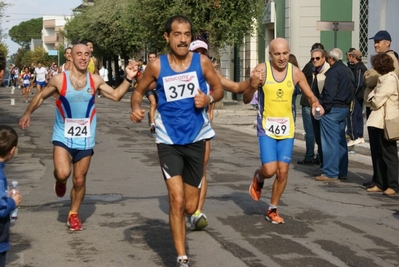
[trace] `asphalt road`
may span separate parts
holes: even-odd
[[[304,149],[303,141],[296,141],[287,187],[279,205],[279,213],[286,220],[284,225],[273,225],[263,218],[270,198],[272,180],[266,181],[261,200],[255,203],[248,194],[248,189],[254,170],[260,165],[255,130],[250,126],[255,116],[250,111],[242,114],[231,112],[227,109],[218,112],[213,125],[218,137],[212,141],[211,159],[208,168],[208,194],[204,209],[210,224],[203,232],[187,232],[187,247],[192,266],[257,266],[296,266],[399,266],[399,198],[367,193],[361,184],[370,179],[372,170],[369,157],[356,154],[350,156],[350,170],[347,181],[328,183],[315,181],[312,172],[316,167],[300,166],[295,162],[303,157]],[[54,103],[50,97],[33,115],[31,125],[27,130],[16,129],[19,135],[19,154],[6,165],[7,181],[18,180],[23,199],[18,219],[11,229],[11,248],[7,255],[7,266],[103,267],[126,266],[175,266],[175,253],[169,229],[167,191],[160,172],[154,140],[148,129],[146,121],[136,125],[130,121],[129,92],[119,104],[103,98],[97,99],[98,122],[97,133],[97,143],[88,176],[86,197],[80,211],[85,230],[71,233],[65,225],[69,206],[69,197],[58,199],[52,190],[54,186],[51,137],[54,114]],[[18,90],[11,96],[9,88],[0,88],[0,123],[18,127],[17,123],[26,107]],[[148,104],[144,100],[143,107],[148,110]],[[15,99],[15,105],[10,105],[11,98]],[[68,180],[68,190],[72,186]]]

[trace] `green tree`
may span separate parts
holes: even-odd
[[[12,27],[9,31],[9,35],[12,41],[18,44],[22,47],[28,49],[29,49],[31,41],[31,39],[41,39],[41,33],[43,25],[43,19],[41,18],[35,18],[37,19],[33,19],[26,21],[22,22],[18,25]]]
[[[128,0],[121,0],[117,1],[111,0],[97,0],[95,5],[84,8],[79,14],[76,14],[72,20],[68,21],[65,27],[65,36],[70,40],[75,43],[84,38],[94,41],[95,50],[94,54],[98,56],[111,56],[120,55],[127,58],[132,52],[143,48],[143,43],[140,36],[140,32],[137,32],[134,26],[138,23],[137,17],[134,11],[134,1]]]
[[[120,55],[124,57],[144,49],[160,52],[165,51],[165,41],[162,36],[164,31],[164,23],[168,17],[178,14],[186,15],[193,22],[193,33],[205,32],[211,45],[216,49],[229,45],[240,45],[244,36],[249,33],[254,33],[254,20],[260,17],[264,1],[254,0],[236,0],[232,1],[212,0],[201,1],[195,0],[126,0],[115,1],[111,0],[97,0],[94,6],[83,9],[81,13],[76,15],[66,26],[66,35],[69,40],[87,38],[92,39],[98,48],[95,52],[104,55]]]
[[[9,50],[7,45],[3,43],[0,43],[0,49],[3,53],[5,56],[6,59],[9,53]]]
[[[16,53],[11,56],[11,62],[13,62],[16,66],[20,67],[23,66],[22,59],[25,54],[28,50],[22,47],[18,49]]]
[[[232,1],[212,0],[203,1],[191,0],[137,0],[138,7],[135,13],[140,19],[142,35],[150,48],[156,50],[162,50],[165,46],[165,42],[162,37],[164,30],[164,24],[168,18],[174,15],[181,14],[186,16],[193,22],[193,34],[206,33],[209,43],[215,48],[221,48],[227,45],[241,45],[244,36],[249,33],[253,33],[256,28],[254,21],[260,17],[263,5],[263,1],[255,0],[236,0]]]
[[[57,62],[57,56],[49,56],[45,49],[41,46],[38,46],[32,51],[22,47],[18,49],[17,53],[13,54],[11,57],[11,62],[12,62],[16,65],[22,68],[24,66],[30,66],[31,63],[35,63],[40,62],[45,66],[50,66],[53,61]]]

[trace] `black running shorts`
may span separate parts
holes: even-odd
[[[197,188],[201,188],[201,183],[203,172],[205,151],[205,147],[206,141],[202,140],[195,143],[186,145],[175,145],[157,144],[159,158],[162,171],[165,180],[171,178],[175,176],[182,176],[183,182]]]
[[[153,95],[155,99],[156,103],[158,103],[158,96],[156,90],[154,89],[155,90],[150,90],[146,91],[145,96],[149,99],[150,96]]]
[[[56,146],[62,147],[66,150],[68,151],[72,158],[72,162],[75,163],[82,159],[83,158],[88,156],[92,156],[94,154],[94,150],[93,149],[83,150],[71,149],[61,142],[57,141],[52,141],[53,145]]]

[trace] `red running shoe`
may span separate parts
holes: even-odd
[[[252,183],[251,184],[249,188],[249,193],[255,202],[259,200],[261,196],[261,192],[263,187],[264,182],[259,182],[257,178],[257,176],[260,171],[261,170],[257,169],[254,174]]]
[[[272,210],[267,210],[265,218],[269,221],[274,224],[282,224],[284,223],[284,219],[278,215],[277,209],[270,209]]]
[[[83,228],[79,217],[78,214],[72,214],[68,217],[67,222],[67,224],[69,227],[71,231],[81,231]]]
[[[66,183],[63,183],[56,181],[54,187],[55,192],[57,196],[61,198],[62,197],[65,195],[66,191]]]

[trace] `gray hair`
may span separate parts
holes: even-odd
[[[328,51],[328,56],[334,60],[335,62],[340,61],[343,59],[343,54],[342,50],[341,50],[338,48],[333,48]]]
[[[324,56],[325,58],[325,50],[320,48],[316,48],[312,50],[311,51],[311,55],[315,52],[321,52],[323,58]]]

